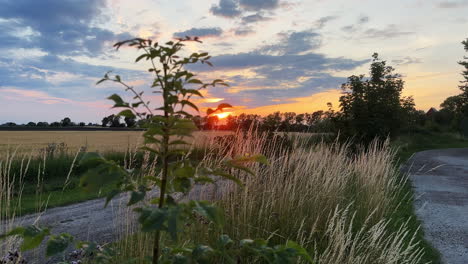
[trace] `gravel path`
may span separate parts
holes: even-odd
[[[443,150],[431,150],[416,153],[408,162],[406,166],[409,168],[410,176],[415,193],[415,204],[416,214],[423,223],[423,227],[426,237],[431,244],[441,253],[443,262],[449,264],[468,264],[468,149],[445,149]]]
[[[122,194],[112,200],[106,208],[104,208],[105,199],[97,199],[71,205],[49,209],[42,213],[28,215],[15,219],[14,223],[1,223],[0,221],[0,230],[3,230],[5,224],[10,227],[21,225],[27,225],[35,223],[39,226],[44,227],[50,227],[52,234],[69,233],[78,241],[90,241],[100,243],[106,243],[117,240],[124,233],[130,233],[133,228],[128,221],[136,216],[131,209],[125,206],[128,201],[128,194]],[[186,199],[210,199],[220,194],[222,189],[228,188],[226,182],[217,182],[220,188],[216,188],[212,185],[200,186],[195,186]],[[29,264],[51,264],[59,262],[61,258],[57,257],[46,259],[44,255],[45,251],[44,244],[37,249],[32,251],[26,252],[25,256]],[[158,195],[158,189],[146,195],[149,197],[154,197]]]

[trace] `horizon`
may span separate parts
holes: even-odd
[[[416,108],[426,111],[432,107],[438,108],[445,98],[458,94],[462,68],[457,64],[465,54],[461,41],[467,38],[468,19],[465,14],[468,7],[468,0],[448,1],[435,0],[427,1],[399,1],[382,9],[384,1],[373,1],[225,0],[197,1],[197,6],[191,6],[191,1],[143,0],[128,2],[117,0],[55,1],[7,0],[0,7],[0,84],[0,123],[10,122],[21,123],[44,121],[53,122],[67,117],[76,122],[97,123],[105,116],[115,113],[106,97],[113,93],[125,94],[121,88],[114,84],[94,85],[107,71],[112,70],[137,88],[144,89],[150,81],[144,63],[134,64],[135,51],[130,49],[115,50],[111,47],[115,42],[134,37],[150,38],[159,41],[168,41],[175,37],[188,35],[201,37],[202,44],[189,43],[188,51],[208,51],[213,57],[214,68],[196,66],[193,71],[203,78],[219,77],[229,83],[230,87],[204,90],[205,98],[197,101],[205,108],[224,102],[234,105],[234,114],[247,113],[266,114],[279,111],[301,113],[327,109],[327,102],[332,102],[335,110],[339,108],[338,99],[341,92],[340,86],[351,75],[368,74],[371,56],[375,52],[402,75],[405,82],[404,96],[414,96]]]

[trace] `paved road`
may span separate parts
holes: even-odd
[[[410,168],[410,177],[415,193],[415,207],[417,216],[422,220],[425,234],[428,240],[441,253],[443,262],[449,264],[468,264],[468,149],[445,149],[443,150],[430,150],[417,153],[411,158],[407,164]]]

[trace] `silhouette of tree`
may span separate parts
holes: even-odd
[[[61,126],[65,127],[72,126],[72,123],[70,118],[68,117],[64,117],[66,118],[62,119],[60,123],[61,123]]]
[[[132,128],[130,127],[135,127],[136,123],[136,118],[130,117],[126,117],[125,116],[124,121],[127,127]]]
[[[345,121],[344,132],[350,136],[357,136],[367,142],[376,137],[384,138],[388,136],[394,136],[401,127],[401,112],[400,97],[404,84],[400,75],[394,73],[394,68],[387,66],[385,61],[380,60],[377,53],[374,53],[372,63],[370,69],[370,77],[366,79],[363,75],[357,76],[353,75],[348,78],[348,82],[342,85],[345,95],[341,96],[339,100],[344,121]]]

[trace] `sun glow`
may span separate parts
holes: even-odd
[[[227,117],[228,117],[228,116],[233,114],[233,112],[224,112],[215,114],[219,119],[223,119]]]

